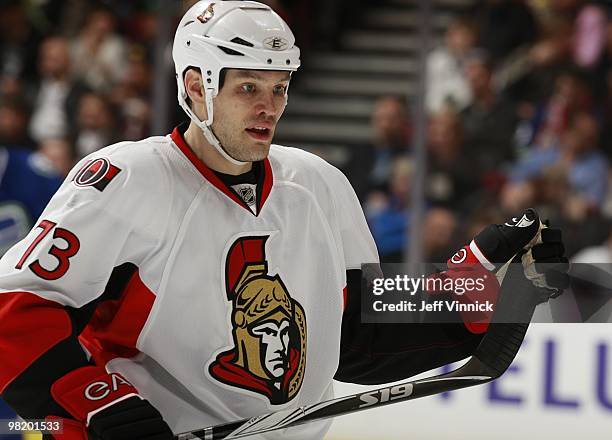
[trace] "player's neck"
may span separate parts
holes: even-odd
[[[249,162],[244,165],[237,165],[230,162],[221,155],[206,139],[201,129],[192,123],[185,132],[184,137],[185,141],[194,152],[199,159],[211,169],[224,174],[235,175],[239,175],[250,171],[253,164]]]

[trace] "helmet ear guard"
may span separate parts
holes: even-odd
[[[209,0],[202,0],[191,7],[182,18],[176,32],[172,51],[176,73],[179,105],[196,125],[202,130],[208,142],[215,147],[224,158],[236,165],[242,165],[246,162],[237,161],[227,154],[210,127],[214,119],[213,100],[219,92],[221,70],[226,69],[275,70],[292,72],[298,70],[300,63],[300,50],[295,44],[295,39],[287,24],[269,6],[253,1],[228,1],[216,2]],[[202,75],[206,98],[207,120],[201,121],[188,104],[188,96],[184,82],[184,74],[188,68],[198,68]],[[286,94],[285,106],[288,98]]]

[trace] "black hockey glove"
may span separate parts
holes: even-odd
[[[567,273],[569,269],[568,259],[564,256],[565,248],[563,244],[561,230],[548,227],[540,222],[537,212],[532,209],[527,209],[520,219],[516,217],[502,225],[491,225],[486,228],[474,238],[474,242],[490,262],[497,269],[513,255],[518,254],[513,260],[512,265],[522,263],[523,269],[522,273],[512,266],[510,271],[513,275],[506,282],[518,283],[517,277],[526,278],[533,286],[532,290],[537,303],[544,302],[561,294],[569,285],[569,277]],[[500,283],[505,275],[502,270],[499,277]]]
[[[560,229],[550,228],[544,228],[541,232],[541,239],[526,253],[522,257],[522,261],[525,277],[536,287],[540,297],[538,302],[544,302],[551,298],[559,296],[570,284],[568,259],[564,256],[565,248],[562,239],[562,234]]]
[[[54,438],[61,439],[119,440],[173,440],[173,434],[158,411],[147,401],[140,398],[137,389],[119,373],[108,373],[104,367],[89,365],[72,371],[55,381],[51,387],[51,393],[56,403],[68,413],[71,417],[61,417],[51,414],[46,417],[51,420],[64,419],[64,433],[55,435]]]
[[[537,242],[541,225],[537,211],[529,209],[519,216],[511,219],[503,224],[491,224],[478,233],[469,244],[458,250],[447,262],[447,271],[430,276],[430,278],[454,279],[457,286],[459,281],[465,286],[471,278],[473,286],[481,282],[479,289],[466,289],[456,298],[462,303],[496,303],[499,292],[499,286],[503,282],[507,267],[506,263],[518,255],[518,262],[514,264],[519,276],[528,283],[523,274],[523,269],[520,263],[520,254]],[[493,313],[489,311],[461,311],[460,314],[467,329],[474,333],[483,333],[487,329]],[[491,278],[490,273],[496,276]]]
[[[470,249],[477,254],[479,261],[489,270],[495,272],[518,253],[525,249],[527,249],[536,243],[538,239],[538,234],[541,225],[538,214],[535,210],[530,208],[523,212],[522,217],[514,217],[503,224],[493,224],[488,226],[475,236],[472,243],[470,245]]]
[[[168,425],[164,421],[159,411],[152,406],[149,402],[138,397],[130,397],[111,406],[95,414],[90,420],[87,431],[89,440],[173,440],[174,436]]]

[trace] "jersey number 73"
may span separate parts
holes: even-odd
[[[78,237],[74,234],[66,229],[57,227],[57,224],[48,220],[44,220],[36,227],[43,230],[36,237],[27,249],[15,267],[17,269],[21,269],[32,252],[49,233],[54,229],[53,239],[59,239],[65,242],[67,246],[61,248],[53,244],[47,253],[58,259],[56,267],[51,269],[43,267],[38,259],[33,262],[28,266],[33,273],[39,277],[51,281],[56,280],[64,276],[69,269],[70,265],[70,258],[77,254],[80,248],[80,243]]]

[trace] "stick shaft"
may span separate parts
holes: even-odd
[[[463,366],[446,374],[399,384],[306,406],[290,410],[283,410],[256,417],[180,434],[176,436],[176,440],[191,440],[195,439],[212,440],[228,440],[246,437],[279,429],[284,429],[317,420],[321,420],[363,410],[416,399],[427,396],[482,384],[495,379],[502,375],[510,365],[519,350],[529,325],[522,323],[515,324],[497,323],[492,325],[471,359]],[[531,308],[531,314],[535,308],[535,304]]]
[[[177,435],[175,440],[228,440],[246,437],[279,429],[284,429],[317,420],[321,420],[367,409],[383,406],[486,383],[501,376],[512,363],[521,346],[537,304],[527,288],[523,291],[515,291],[512,296],[501,294],[498,307],[507,308],[516,323],[495,322],[495,316],[481,342],[468,362],[461,367],[446,374],[381,388],[375,390],[305,406],[291,410],[283,410],[252,418],[224,424],[184,433]],[[539,240],[541,230],[544,226],[540,222],[540,230],[525,249],[529,248]],[[509,261],[498,278],[501,285],[504,279],[510,263]]]
[[[318,404],[308,405],[292,410],[285,410],[267,414],[259,417],[238,421],[177,435],[176,440],[191,440],[195,439],[212,440],[226,440],[242,438],[275,430],[289,428],[313,421],[317,421],[363,410],[415,399],[443,392],[451,391],[488,382],[494,378],[486,376],[473,376],[444,377],[430,378],[399,384],[324,402]]]

